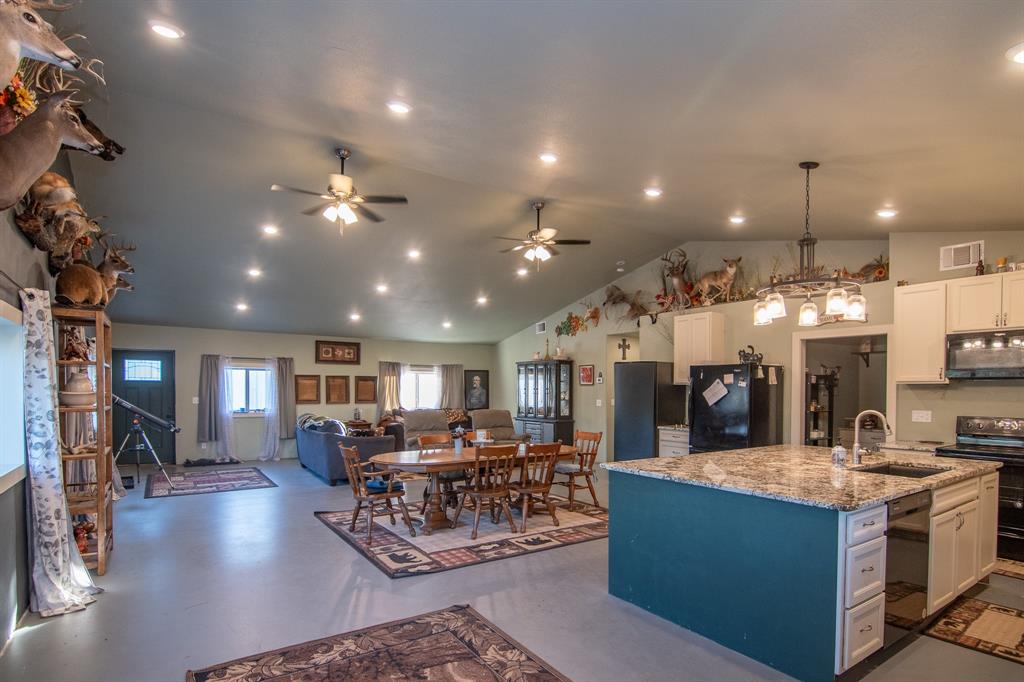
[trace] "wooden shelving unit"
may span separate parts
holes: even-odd
[[[62,463],[69,514],[74,515],[89,515],[96,525],[95,537],[89,539],[89,546],[82,556],[86,566],[101,575],[105,573],[110,552],[113,548],[114,525],[112,472],[113,464],[112,404],[111,387],[112,375],[111,322],[104,311],[61,307],[54,307],[51,312],[55,325],[55,339],[58,356],[64,346],[64,332],[69,327],[82,327],[86,337],[94,334],[96,341],[95,360],[57,360],[58,384],[62,388],[71,374],[91,368],[95,369],[96,404],[89,406],[59,406],[62,443],[69,441],[69,421],[75,414],[88,413],[95,415],[96,450],[74,453],[62,447]],[[68,483],[72,468],[86,461],[94,462],[92,481]]]

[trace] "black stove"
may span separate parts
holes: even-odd
[[[940,456],[1003,462],[1003,467],[999,470],[998,555],[1024,562],[1024,418],[959,416],[957,420],[957,434],[955,443],[938,447],[935,454]]]

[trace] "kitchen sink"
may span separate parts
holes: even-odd
[[[945,468],[922,465],[911,465],[892,463],[885,463],[880,464],[858,467],[854,469],[855,471],[911,478],[922,478],[932,476],[952,470],[949,468]]]

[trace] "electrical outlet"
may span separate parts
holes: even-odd
[[[596,407],[601,407],[603,406],[603,402],[601,399],[597,399],[596,402]]]
[[[199,403],[199,398],[197,397],[192,397],[192,404],[194,405],[198,405]]]
[[[615,406],[615,400],[616,399],[612,398],[610,400],[610,406]]]
[[[205,442],[200,444],[200,448],[204,450],[208,449],[207,448],[207,442],[206,444]]]
[[[932,412],[929,410],[912,410],[912,422],[931,423],[932,421]]]

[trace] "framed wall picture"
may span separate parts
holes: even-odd
[[[295,375],[295,395],[297,404],[316,404],[320,403],[320,375]]]
[[[465,405],[465,409],[469,410],[484,409],[489,409],[489,370],[464,370],[464,388],[465,394],[464,399]]]
[[[336,341],[316,340],[315,345],[316,363],[343,364],[361,364],[361,344],[357,342]]]
[[[330,375],[325,377],[326,404],[347,404],[351,402],[350,389],[350,376]]]
[[[594,385],[595,381],[595,365],[589,364],[591,365],[579,365],[578,367],[579,385]]]
[[[377,403],[377,376],[355,376],[355,403]]]

